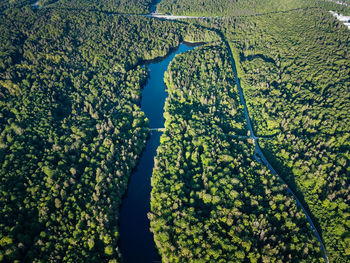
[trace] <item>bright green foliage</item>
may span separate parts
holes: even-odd
[[[59,1],[51,0],[40,0],[40,6],[46,6],[56,8],[58,8],[84,10],[104,11],[109,12],[125,13],[138,14],[149,13],[150,11],[149,9],[153,1],[151,0],[57,0]]]
[[[165,55],[182,41],[218,41],[218,34],[198,26],[130,16],[106,16],[103,12],[147,13],[151,1],[64,1],[40,1],[46,7],[33,13],[27,0],[1,0],[0,8],[0,261],[55,262],[120,262],[118,247],[118,211],[128,178],[144,145],[148,131],[147,119],[138,106],[142,87],[147,77],[147,70],[139,66],[146,60]],[[166,104],[166,130],[162,137],[152,180],[152,229],[164,261],[179,262],[322,262],[319,246],[303,214],[278,180],[253,159],[254,142],[238,136],[248,134],[226,49],[218,42],[216,46],[205,46],[175,59],[166,76],[169,98]],[[232,16],[271,13],[267,15],[231,20],[224,19],[202,22],[205,26],[221,30],[235,52],[235,58],[255,130],[258,135],[272,137],[259,140],[269,158],[309,208],[321,232],[331,262],[348,262],[350,257],[349,164],[349,31],[328,13],[329,8],[346,13],[346,8],[329,2],[322,4],[323,9],[284,11],[302,7],[311,7],[322,2],[308,0],[258,1],[203,1],[163,0],[158,10],[179,14]]]
[[[225,36],[230,39],[238,63],[249,110],[257,134],[261,136],[271,136],[271,140],[259,140],[272,163],[280,172],[309,208],[321,232],[331,262],[346,262],[350,261],[349,243],[350,227],[348,223],[350,219],[349,193],[350,179],[349,175],[350,143],[350,91],[350,57],[349,53],[350,41],[349,31],[327,12],[319,9],[293,11],[283,14],[240,19],[226,23]]]
[[[184,0],[162,0],[157,6],[157,11],[164,14],[183,15],[206,16],[212,17],[213,16],[221,17],[244,16],[254,16],[262,14],[274,14],[279,12],[283,13],[290,10],[305,8],[313,8],[322,7],[326,10],[332,10],[337,11],[344,15],[350,15],[350,4],[346,5],[337,4],[338,0],[258,0],[190,0],[192,1]]]
[[[339,1],[335,0],[324,0],[320,6],[325,10],[329,11],[330,10],[339,12],[337,13],[342,13],[340,14],[348,16],[350,15],[350,4],[349,0],[342,0],[341,2],[345,2],[347,1],[347,5],[344,5],[337,3]]]
[[[165,108],[165,131],[161,138],[161,144],[158,150],[152,177],[151,212],[151,229],[155,235],[155,240],[164,262],[323,262],[318,243],[305,217],[279,180],[253,159],[254,145],[252,141],[236,136],[246,134],[242,107],[240,102],[228,53],[225,45],[207,45],[177,56],[170,65],[165,77],[169,94]]]
[[[200,41],[206,41],[202,36],[215,37],[215,33],[208,33],[196,27],[139,17],[109,16],[97,13],[42,9],[36,12],[26,8],[8,10],[0,21],[0,167],[0,259],[6,262],[21,261],[36,262],[112,262],[121,260],[117,245],[118,237],[118,210],[127,185],[127,180],[144,146],[148,132],[148,121],[139,107],[141,88],[147,77],[147,69],[137,66],[145,60],[164,55],[184,38],[197,32]]]
[[[317,6],[320,1],[316,0],[190,0],[192,1],[184,0],[162,0],[157,7],[157,11],[161,13],[169,13],[179,15],[220,16],[241,16],[268,13],[272,13],[280,11],[284,11],[293,9]]]
[[[34,1],[28,0],[0,0],[0,16],[2,12],[6,11],[6,9],[11,8],[9,9],[16,8],[26,6],[26,5],[28,6]],[[2,19],[1,17],[0,19]]]

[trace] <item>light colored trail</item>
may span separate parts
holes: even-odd
[[[171,15],[167,15],[156,13],[150,13],[152,14],[147,14],[142,16],[148,17],[162,19],[170,20],[183,19],[224,19],[221,17],[210,17],[192,16],[181,16]]]
[[[165,128],[150,128],[151,133],[153,131],[160,132],[164,132],[165,130]]]
[[[345,16],[341,14],[337,14],[339,13],[332,11],[328,11],[336,18],[341,22],[349,29],[350,29],[350,16]]]
[[[350,6],[350,5],[346,3],[341,1],[331,0],[326,0],[326,1],[335,3],[336,4],[346,6]]]
[[[255,136],[252,126],[248,111],[241,86],[240,81],[238,77],[234,59],[233,58],[231,50],[227,42],[225,42],[229,52],[232,65],[234,72],[239,93],[241,101],[244,107],[244,113],[247,123],[248,129],[250,132],[249,136],[236,135],[232,136],[235,138],[242,139],[252,138],[255,142],[255,150],[254,157],[260,164],[264,164],[271,172],[279,177],[283,184],[287,185],[287,189],[289,193],[293,196],[297,204],[302,210],[306,216],[308,221],[312,228],[316,237],[320,243],[321,249],[324,253],[324,258],[327,263],[329,263],[325,247],[321,238],[309,214],[304,207],[298,198],[285,181],[275,170],[272,166],[268,161],[262,151],[258,143],[259,139],[271,139],[267,137],[260,137]],[[141,16],[159,19],[171,20],[184,19],[226,19],[229,17],[214,17],[192,16],[185,16],[167,15],[156,13],[152,13],[150,14],[117,14],[120,15],[137,16]],[[164,132],[166,128],[151,128],[150,131],[153,132]],[[337,1],[327,0],[335,3],[348,6],[347,4],[342,2]],[[39,0],[32,5],[33,8],[38,9]],[[115,15],[112,13],[108,15]]]
[[[238,89],[241,102],[244,108],[244,114],[246,119],[249,132],[250,132],[249,137],[255,141],[255,149],[254,158],[260,163],[265,165],[273,174],[278,176],[283,184],[285,184],[289,193],[293,196],[296,201],[297,205],[301,208],[307,219],[317,239],[320,243],[321,249],[324,254],[323,256],[326,262],[329,263],[325,247],[322,240],[320,235],[313,222],[308,212],[295,194],[283,178],[279,175],[268,161],[262,151],[258,143],[259,137],[255,136],[249,115],[246,103],[243,92],[237,72],[231,49],[227,42],[224,41],[228,49],[232,66],[235,76],[236,82]],[[215,19],[219,17],[207,17],[187,16],[183,16],[163,15],[156,13],[152,13],[144,16],[155,18],[171,20],[182,19]],[[237,135],[237,138],[244,139],[248,137]],[[263,137],[260,139],[268,139]],[[221,19],[225,19],[222,16]]]
[[[242,88],[241,87],[240,80],[238,76],[235,64],[231,50],[227,42],[226,44],[229,52],[230,58],[236,81],[237,86],[240,96],[241,102],[244,108],[244,114],[248,125],[248,129],[250,133],[249,137],[255,141],[255,151],[254,156],[256,160],[260,163],[265,165],[273,174],[279,177],[283,184],[287,185],[287,189],[289,193],[293,196],[297,204],[302,210],[306,216],[307,220],[311,226],[312,229],[321,246],[321,249],[324,253],[324,258],[327,263],[329,262],[326,252],[326,250],[320,235],[317,230],[309,214],[294,192],[292,190],[286,182],[275,170],[266,158],[261,149],[259,145],[259,138],[254,135],[254,133],[249,115],[247,107]]]

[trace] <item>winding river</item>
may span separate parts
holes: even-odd
[[[142,93],[141,108],[146,114],[149,120],[151,131],[151,135],[141,156],[138,166],[132,174],[130,178],[127,191],[121,207],[120,216],[120,239],[119,243],[121,252],[125,263],[142,262],[161,262],[161,260],[154,243],[153,236],[149,229],[150,225],[147,214],[150,210],[150,194],[151,190],[150,179],[152,175],[153,168],[156,151],[160,143],[160,132],[163,128],[164,121],[163,116],[163,110],[166,97],[165,86],[163,81],[164,73],[175,55],[193,49],[193,45],[185,44],[181,44],[178,49],[173,50],[169,55],[163,58],[155,59],[147,64],[150,70],[150,77]],[[264,164],[271,172],[279,177],[283,184],[287,185],[288,191],[294,198],[297,204],[303,211],[320,244],[326,262],[329,262],[324,244],[320,235],[312,220],[310,215],[294,192],[280,175],[276,172],[263,153],[259,145],[259,137],[255,136],[242,89],[230,47],[226,41],[224,36],[222,36],[230,54],[231,61],[235,76],[241,102],[244,108],[244,113],[250,133],[249,137],[255,141],[255,150],[254,157],[260,162]],[[156,12],[156,6],[162,0],[156,0],[150,9],[150,14],[122,14],[130,16],[143,16],[158,19],[172,20],[181,19],[225,19],[225,17],[180,16],[160,14]],[[39,0],[32,4],[33,9],[39,9]],[[345,5],[347,4],[333,0],[327,0]],[[108,13],[108,15],[118,15],[118,13]]]
[[[152,174],[156,150],[160,143],[160,137],[161,133],[154,130],[163,128],[164,123],[163,114],[164,103],[167,96],[163,79],[164,73],[172,60],[176,54],[182,53],[194,48],[194,47],[187,44],[181,44],[180,47],[172,52],[164,58],[154,60],[148,64],[150,71],[150,77],[142,92],[141,108],[149,119],[150,127],[152,131],[137,168],[131,176],[126,196],[121,207],[120,220],[120,247],[125,263],[140,262],[160,262],[160,257],[157,252],[153,239],[153,236],[149,229],[150,224],[146,214],[150,211],[150,194],[151,190],[150,179]],[[233,57],[228,43],[226,43],[229,53],[236,80],[241,102],[244,108],[244,113],[250,133],[250,137],[255,141],[255,156],[257,160],[267,166],[270,171],[281,179],[282,183],[287,185],[288,191],[294,198],[306,216],[321,246],[321,249],[324,253],[324,260],[328,262],[326,251],[322,239],[317,230],[308,212],[295,194],[289,186],[284,180],[275,170],[265,157],[258,143],[259,137],[255,136],[249,115],[242,88],[241,87]]]
[[[152,174],[156,150],[160,143],[160,137],[161,133],[156,131],[151,131],[151,134],[146,144],[146,146],[141,156],[137,167],[130,177],[127,192],[122,204],[120,214],[120,249],[125,263],[143,262],[160,262],[160,257],[156,249],[153,239],[153,234],[149,231],[150,223],[146,215],[150,210],[150,198],[151,186],[150,181]],[[185,52],[194,48],[194,45],[183,43],[166,57],[153,60],[147,65],[150,70],[149,78],[142,92],[141,108],[145,113],[149,120],[151,130],[162,128],[164,125],[163,111],[165,100],[167,96],[163,79],[169,64],[177,54]]]
[[[131,176],[129,183],[127,192],[122,204],[120,216],[120,249],[124,259],[125,263],[142,262],[161,262],[161,260],[154,243],[153,236],[149,229],[150,223],[146,215],[150,210],[150,194],[151,190],[150,179],[152,175],[153,167],[157,149],[160,143],[160,132],[155,130],[162,129],[164,125],[163,110],[166,97],[165,86],[163,80],[164,74],[169,64],[177,54],[185,52],[194,48],[194,45],[181,44],[178,49],[172,51],[168,56],[154,60],[147,64],[150,71],[150,76],[147,83],[142,92],[141,108],[145,113],[149,120],[151,131],[151,135],[137,167]],[[263,163],[271,172],[279,177],[283,184],[287,185],[288,192],[293,196],[297,204],[302,210],[306,216],[319,242],[324,255],[325,262],[329,262],[322,239],[315,226],[308,212],[293,191],[279,174],[275,170],[264,155],[258,143],[259,139],[254,133],[244,96],[238,76],[234,60],[228,43],[226,43],[229,53],[236,80],[241,102],[244,108],[244,113],[250,133],[249,137],[255,141],[255,157],[258,161]]]

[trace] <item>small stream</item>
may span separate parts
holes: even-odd
[[[130,177],[127,191],[121,207],[120,216],[120,234],[119,243],[121,252],[125,263],[143,263],[160,262],[161,260],[153,240],[153,234],[149,231],[150,223],[146,215],[150,210],[150,205],[151,179],[156,151],[160,143],[161,132],[152,132],[146,144],[145,149],[142,154],[137,167]],[[149,120],[150,128],[160,128],[164,127],[163,111],[165,100],[167,96],[163,79],[169,64],[177,54],[183,53],[194,48],[194,45],[184,43],[174,50],[166,57],[153,60],[146,65],[150,70],[149,78],[142,92],[141,108],[145,113]]]

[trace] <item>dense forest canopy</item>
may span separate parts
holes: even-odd
[[[151,227],[164,262],[298,262],[306,260],[310,262],[323,262],[319,244],[306,220],[305,216],[297,207],[295,202],[278,179],[254,159],[254,142],[244,136],[246,127],[232,68],[226,45],[201,47],[177,57],[170,65],[165,78],[169,95],[165,107],[165,131],[161,138],[161,145],[158,149],[152,180],[151,218]]]
[[[350,56],[349,52],[350,42],[349,30],[327,12],[320,9],[311,9],[304,11],[300,10],[288,12],[288,23],[284,20],[285,14],[235,20],[226,24],[224,31],[236,53],[236,60],[240,65],[240,75],[243,79],[243,85],[256,134],[260,136],[270,136],[272,140],[262,140],[261,143],[272,163],[305,201],[321,230],[329,258],[335,262],[347,262],[350,258],[349,191],[350,181],[349,177],[350,137],[349,118],[350,106]]]
[[[0,12],[8,8],[28,6],[30,4],[37,4],[37,8],[43,8],[41,7],[58,9],[79,10],[86,11],[90,10],[120,13],[128,13],[141,14],[148,13],[154,1],[150,0],[0,0]]]
[[[207,16],[211,17],[214,16],[220,17],[245,16],[283,12],[296,9],[313,8],[322,6],[329,10],[336,10],[340,12],[348,14],[349,10],[346,6],[337,4],[337,1],[315,0],[236,0],[194,0],[190,1],[184,0],[162,0],[157,7],[157,12],[166,14],[181,15]]]
[[[111,12],[124,13],[131,13],[138,14],[149,13],[150,7],[153,1],[151,0],[56,0],[39,0],[39,6],[45,6],[56,9],[58,8],[75,10],[90,10]]]
[[[22,0],[0,0],[0,262],[123,262],[118,246],[118,212],[129,177],[145,145],[149,131],[148,119],[140,108],[141,88],[147,80],[148,70],[143,64],[147,60],[163,56],[182,41],[210,43],[175,58],[164,77],[169,95],[165,108],[165,129],[158,152],[152,177],[151,228],[163,262],[324,262],[320,246],[304,214],[279,179],[254,157],[254,140],[250,139],[232,68],[229,50],[233,53],[255,133],[260,136],[259,143],[269,160],[307,208],[322,237],[330,262],[350,262],[350,143],[349,117],[350,107],[350,31],[327,11],[333,10],[350,15],[349,7],[332,1],[310,0],[249,1],[205,0],[162,0],[156,9],[163,13],[227,17],[219,19],[172,22],[130,15],[148,13],[154,1],[148,0],[57,0],[39,0],[39,9],[30,8],[34,1]]]
[[[11,9],[13,8],[26,6],[30,5],[31,1],[32,0],[0,0],[0,12],[6,11],[7,9]]]
[[[349,140],[350,134],[349,125],[350,83],[349,30],[332,16],[328,11],[334,8],[340,10],[336,4],[327,2],[319,7],[278,12],[266,15],[246,17],[229,20],[200,20],[193,22],[222,31],[224,36],[229,42],[239,67],[239,73],[256,134],[269,140],[260,140],[260,144],[273,165],[295,191],[310,212],[323,238],[330,262],[346,262],[350,260],[349,189],[349,165],[350,153]],[[200,12],[190,12],[186,14],[197,15],[213,15],[218,13],[208,13],[204,9]],[[192,6],[185,10],[199,10],[200,6],[186,2]],[[345,15],[350,8],[340,6]],[[184,14],[180,12],[174,14]]]
[[[144,145],[148,132],[148,121],[139,107],[141,88],[147,77],[147,68],[136,66],[144,60],[166,55],[171,48],[178,46],[182,39],[204,41],[217,38],[216,33],[204,31],[197,26],[172,23],[140,17],[109,16],[92,12],[80,12],[46,9],[34,13],[30,8],[7,10],[0,22],[1,33],[0,74],[0,105],[1,111],[0,132],[1,191],[0,240],[0,259],[7,261],[22,260],[30,262],[48,261],[61,262],[91,261],[96,262],[120,260],[117,244],[118,236],[118,211],[128,178]]]
[[[285,0],[281,1],[269,0],[262,0],[258,1],[254,0],[238,0],[234,1],[228,0],[196,0],[192,1],[180,0],[162,0],[157,7],[157,11],[161,13],[166,13],[186,15],[196,15],[219,16],[253,15],[256,14],[290,10],[290,9],[303,8],[313,6],[319,1],[315,0]]]

